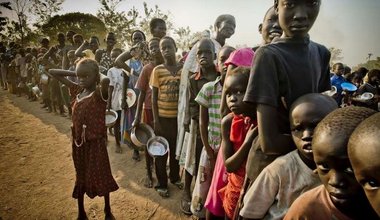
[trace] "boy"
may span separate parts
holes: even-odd
[[[196,55],[197,45],[194,45],[188,54],[188,55],[184,64],[182,73],[181,74],[181,78],[178,109],[179,109],[178,120],[178,130],[176,154],[179,157],[182,151],[186,151],[186,146],[192,143],[184,143],[185,135],[185,113],[188,109],[189,95],[187,87],[188,83],[189,76],[194,73],[198,70],[198,64],[196,61]],[[230,38],[235,32],[236,24],[235,17],[228,14],[224,14],[217,17],[214,25],[215,29],[215,35],[212,39],[215,49],[215,53],[217,54],[222,46],[224,46],[226,39]],[[188,139],[194,139],[190,134]],[[193,175],[197,175],[194,172]]]
[[[290,135],[289,116],[288,109],[297,98],[305,94],[312,93],[319,93],[330,89],[329,68],[330,54],[326,47],[310,41],[308,33],[317,17],[320,9],[320,0],[302,0],[289,2],[285,0],[275,0],[274,8],[278,14],[279,24],[283,31],[282,37],[274,39],[271,44],[265,45],[259,48],[256,52],[252,67],[247,90],[244,101],[252,104],[252,109],[257,111],[259,135],[253,143],[252,149],[254,156],[250,152],[249,159],[256,156],[254,170],[250,171],[250,179],[253,181],[264,167],[274,160],[278,156],[286,154],[295,148]]]
[[[282,219],[290,206],[295,199],[304,192],[321,184],[317,174],[312,172],[316,168],[314,163],[311,143],[315,126],[329,113],[338,108],[335,100],[327,96],[317,93],[312,93],[300,97],[291,105],[289,119],[291,123],[292,138],[296,145],[297,149],[283,156],[278,158],[263,170],[249,189],[244,198],[244,206],[240,212],[241,217],[252,219]]]
[[[343,95],[342,94],[343,88],[342,90],[341,84],[348,81],[343,77],[344,69],[344,65],[341,63],[335,63],[333,66],[333,71],[334,75],[331,78],[331,85],[336,87],[337,88],[337,92],[335,97],[334,97],[339,106],[342,104]]]
[[[166,36],[167,26],[166,28],[166,23],[163,19],[159,18],[153,18],[150,22],[149,24],[150,32],[153,37],[156,37],[160,39],[165,36]]]
[[[347,153],[347,144],[350,136],[359,123],[376,112],[373,110],[361,107],[346,107],[334,111],[325,117],[316,127],[312,143],[313,149],[313,156],[322,185],[311,190],[305,193],[295,200],[284,219],[310,219],[338,219],[376,219],[376,214],[370,206],[360,185],[356,180],[353,173]]]
[[[149,41],[148,46],[150,53],[151,59],[149,63],[144,66],[136,84],[135,88],[139,90],[139,92],[136,110],[135,118],[132,124],[132,127],[135,127],[140,124],[141,116],[143,114],[143,122],[153,127],[152,99],[152,91],[149,86],[149,82],[153,69],[157,66],[163,63],[163,58],[159,48],[160,38],[154,37]],[[145,148],[145,158],[146,162],[147,176],[145,180],[144,186],[148,188],[153,188],[152,171],[152,167],[153,159],[148,153]]]
[[[379,140],[380,134],[380,113],[376,113],[359,124],[359,126],[355,129],[348,142],[348,155],[356,178],[363,188],[370,203],[380,218],[380,189],[379,185],[380,181],[380,175],[379,171],[380,163],[380,144]]]
[[[155,134],[165,137],[169,143],[169,158],[170,174],[169,174],[171,183],[181,189],[183,186],[180,179],[179,172],[179,164],[175,157],[175,153],[177,130],[178,97],[179,89],[179,83],[181,76],[181,66],[177,63],[175,54],[177,50],[175,42],[171,37],[165,36],[160,41],[160,50],[164,60],[164,64],[159,65],[154,68],[149,83],[152,88],[152,106],[154,122],[154,128]],[[168,155],[166,154],[163,156],[155,158],[156,172],[158,184],[155,188],[161,197],[169,197],[168,184],[167,186],[168,179],[166,171],[166,167]]]
[[[212,40],[208,38],[202,38],[197,45],[196,59],[199,65],[199,70],[190,77],[188,86],[190,94],[189,105],[189,116],[185,122],[185,126],[189,126],[191,121],[193,128],[191,131],[196,138],[195,144],[188,147],[186,157],[194,158],[194,155],[189,155],[195,153],[195,161],[194,174],[198,174],[198,168],[200,160],[200,157],[203,146],[201,138],[199,134],[199,104],[194,100],[203,86],[208,82],[213,81],[220,75],[214,63],[216,57],[215,50]],[[195,214],[199,217],[204,217],[203,205],[206,198],[209,184],[203,187],[202,181],[198,179],[202,175],[197,175],[196,184],[193,193],[193,214]],[[190,201],[190,190],[192,179],[192,173],[185,169],[185,184],[184,193],[185,201]],[[206,164],[202,164],[203,168]]]

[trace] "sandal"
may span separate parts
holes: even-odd
[[[169,193],[168,189],[162,188],[157,188],[156,190],[160,196],[164,198],[168,198],[169,197]]]
[[[178,189],[182,190],[184,186],[184,184],[179,180],[173,183],[172,184],[176,186],[177,186]]]
[[[182,198],[181,201],[180,208],[183,213],[187,215],[192,215],[192,213],[190,209],[191,203],[191,201],[186,200],[188,199]]]

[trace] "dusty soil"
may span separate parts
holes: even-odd
[[[70,134],[69,130],[71,123],[69,119],[44,111],[38,101],[30,102],[24,97],[17,97],[1,89],[0,97],[0,219],[77,219],[77,203],[71,196],[75,178],[75,172],[71,156]],[[109,136],[108,150],[113,174],[120,188],[115,192],[111,193],[111,208],[116,219],[192,219],[180,213],[179,207],[181,191],[171,184],[169,188],[171,196],[165,199],[161,198],[154,189],[145,188],[143,184],[145,173],[145,161],[136,162],[132,160],[132,150],[123,145],[123,154],[115,154],[114,138]],[[104,219],[103,208],[103,198],[90,199],[86,196],[85,207],[89,219]]]

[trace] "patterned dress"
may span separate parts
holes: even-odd
[[[94,91],[89,95],[81,98],[77,95],[83,90],[78,86],[74,86],[70,91],[72,97],[76,97],[72,103],[72,135],[73,139],[72,146],[72,155],[76,172],[76,180],[74,190],[72,196],[76,198],[83,193],[86,193],[90,198],[94,198],[96,196],[103,196],[118,189],[118,187],[112,175],[107,151],[105,117],[106,103],[102,98],[99,90]]]

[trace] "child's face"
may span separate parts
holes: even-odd
[[[218,31],[223,37],[228,38],[229,38],[235,33],[236,23],[234,19],[227,19],[223,21],[222,21],[217,29],[217,33]]]
[[[197,50],[197,55],[196,53],[197,60],[200,66],[204,68],[207,67],[212,66],[215,64],[213,63],[215,55],[214,50],[214,46],[212,42],[208,40],[201,40],[199,43]]]
[[[168,60],[172,59],[176,59],[175,52],[176,54],[176,48],[172,41],[168,39],[164,39],[160,41],[160,50],[162,55],[164,59]]]
[[[83,64],[79,64],[77,67],[76,72],[79,82],[79,86],[86,89],[89,88],[90,88],[97,84],[96,83],[98,75],[98,73],[91,70],[88,66]]]
[[[278,20],[278,16],[275,12],[275,8],[271,8],[266,15],[262,24],[259,30],[262,35],[262,37],[266,44],[268,44],[276,37],[280,37],[282,34],[282,30],[279,25]]]
[[[314,23],[318,15],[320,6],[320,0],[279,0],[278,5],[276,9],[278,13],[279,20],[280,26],[284,32],[285,36],[288,37],[302,38],[306,36]]]
[[[336,75],[341,76],[344,72],[344,66],[342,65],[335,65],[334,70],[333,70]]]
[[[108,46],[112,47],[116,44],[116,40],[114,35],[110,34],[112,35],[107,35],[106,41],[107,45]]]
[[[132,44],[135,45],[140,42],[144,41],[144,35],[143,37],[142,33],[138,32],[135,32],[132,37]]]
[[[111,55],[111,61],[112,59],[113,63],[120,54],[120,52],[118,51],[111,51],[110,57]]]
[[[166,24],[167,23],[161,22],[160,22],[155,25],[157,26],[153,28],[152,36],[153,35],[155,37],[161,38],[165,36],[166,34],[167,29]]]
[[[350,153],[350,160],[357,180],[363,188],[369,201],[376,212],[380,217],[380,159],[380,146],[379,137],[374,134],[361,140],[357,140],[354,144],[353,148],[360,150],[355,150]],[[366,144],[365,148],[361,147]]]
[[[70,62],[74,62],[75,58],[76,58],[75,53],[73,50],[72,52],[68,52],[67,56]]]
[[[318,173],[321,180],[329,194],[330,197],[335,206],[340,210],[350,208],[362,195],[362,190],[355,178],[348,158],[347,151],[346,141],[336,135],[323,133],[315,137],[313,143],[313,148],[314,160],[316,164]]]
[[[228,107],[233,113],[237,115],[242,114],[245,112],[245,104],[243,101],[244,96],[246,89],[247,85],[248,84],[243,82],[243,77],[239,74],[241,73],[235,73],[235,74],[227,76],[224,85],[226,97],[226,102]],[[230,64],[228,68],[232,68],[234,67]]]
[[[91,38],[89,43],[90,45],[91,50],[95,50],[94,51],[98,49],[99,47],[99,43],[97,39],[95,38]]]
[[[312,141],[314,130],[317,125],[328,113],[313,103],[307,102],[302,103],[295,107],[291,113],[290,121],[293,140],[299,152],[305,157],[309,160],[313,161]]]
[[[233,51],[233,50],[234,49],[226,47],[228,48],[223,48],[219,51],[217,60],[218,64],[218,69],[221,75],[221,81],[223,85],[225,78],[227,70],[227,67],[224,65],[226,60],[228,59],[230,55]]]
[[[158,40],[153,40],[151,41],[150,41],[148,46],[149,48],[149,50],[151,57],[155,58],[159,57],[163,57],[162,56],[160,51],[159,42]]]

